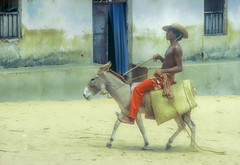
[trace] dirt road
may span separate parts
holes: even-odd
[[[197,96],[197,101],[199,106],[192,111],[192,118],[196,125],[196,141],[199,146],[206,147],[215,151],[225,151],[225,156],[199,150],[198,152],[189,149],[190,139],[185,131],[183,132],[174,140],[171,150],[165,151],[165,146],[169,137],[176,131],[177,127],[173,119],[159,126],[152,120],[144,120],[145,127],[150,144],[148,151],[142,151],[143,139],[136,125],[132,126],[123,124],[119,127],[116,138],[111,149],[104,147],[109,139],[116,117],[114,113],[119,110],[118,106],[113,99],[97,99],[90,101],[83,100],[71,101],[57,101],[0,103],[0,165],[72,165],[129,165],[157,165],[162,164],[179,165],[240,165],[240,100],[240,96]]]

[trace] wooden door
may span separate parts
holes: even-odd
[[[97,63],[104,64],[108,61],[108,51],[107,53],[108,47],[108,5],[106,4],[97,4],[93,3],[93,62]]]

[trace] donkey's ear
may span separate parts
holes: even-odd
[[[108,62],[99,68],[98,73],[101,73],[105,71],[108,71],[112,64],[109,60]]]

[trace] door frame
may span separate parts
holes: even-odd
[[[124,3],[126,4],[126,8],[125,15],[126,15],[127,35],[128,53],[128,63],[131,64],[132,58],[132,36],[133,38],[132,31],[133,27],[132,22],[132,0],[92,0],[92,6],[97,5],[108,5],[110,3]],[[107,30],[105,34],[106,34],[105,38],[106,36],[106,57],[105,62],[107,62],[106,59],[108,60],[109,59],[108,54],[108,45],[109,47],[108,40],[109,35],[108,33],[108,29]],[[94,63],[94,58],[96,58],[96,55],[94,49],[94,18],[93,21],[93,25],[92,23],[93,31],[93,61]],[[108,28],[108,18],[108,13],[106,17],[107,24],[106,28]],[[95,10],[94,9],[94,7],[92,7],[92,10]],[[93,13],[95,11],[93,11],[91,12]],[[131,67],[130,64],[129,67]],[[98,63],[97,61],[96,63]]]

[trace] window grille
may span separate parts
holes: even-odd
[[[127,0],[93,0],[94,3],[120,3],[127,2]]]
[[[21,26],[19,10],[19,6],[20,0],[1,0],[0,5],[0,39],[4,39],[19,38],[21,35]]]
[[[204,34],[207,35],[220,35],[225,34],[226,30],[226,14],[225,14],[226,12],[225,5],[226,7],[225,0],[204,0]]]
[[[223,34],[223,11],[218,11],[220,12],[206,12],[204,13],[205,27],[204,33],[208,35],[215,34]]]

